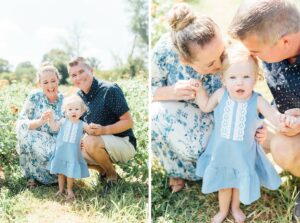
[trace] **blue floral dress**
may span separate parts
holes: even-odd
[[[151,107],[151,129],[152,151],[164,168],[170,177],[178,177],[190,180],[197,180],[200,178],[195,174],[197,157],[204,151],[213,126],[212,113],[202,113],[193,99],[188,101],[160,101],[152,102]],[[152,79],[152,95],[154,95],[157,88],[161,87],[174,85],[177,81],[182,80],[195,79],[202,80],[204,88],[211,94],[216,90],[221,87],[220,75],[202,75],[198,73],[189,66],[182,66],[179,62],[179,57],[171,42],[170,34],[168,33],[160,38],[153,50],[151,75]]]
[[[40,118],[43,112],[51,108],[54,112],[56,121],[62,117],[62,107],[63,95],[59,93],[57,101],[54,103],[50,103],[48,99],[40,89],[31,93],[27,98],[17,121],[16,127],[17,141],[17,151],[19,154],[20,165],[26,178],[36,180],[44,184],[51,184],[57,182],[57,176],[50,174],[49,170],[47,169],[49,160],[53,155],[55,150],[56,136],[57,134],[51,131],[50,127],[46,124],[34,130],[29,130],[29,121]]]

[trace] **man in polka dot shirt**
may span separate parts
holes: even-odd
[[[86,135],[82,140],[82,153],[87,161],[89,167],[98,170],[100,175],[100,179],[106,179],[108,183],[116,182],[117,178],[117,174],[114,168],[113,164],[118,162],[125,163],[135,156],[136,140],[132,130],[133,122],[126,100],[122,91],[117,84],[113,84],[96,79],[93,74],[93,70],[90,65],[86,62],[84,58],[80,57],[69,63],[69,72],[70,78],[73,84],[80,89],[78,93],[88,107],[88,111],[83,115],[82,119],[88,123],[91,129],[91,135]]]
[[[300,14],[299,10],[293,1],[283,0],[255,0],[251,1],[245,1],[238,10],[231,24],[229,33],[235,38],[241,40],[253,55],[259,57],[263,62],[264,72],[275,103],[280,112],[296,116],[300,116],[300,23]],[[267,145],[270,149],[274,159],[277,164],[294,175],[300,177],[300,125],[292,129],[284,127],[276,134],[272,133],[268,134],[267,141]],[[298,197],[294,211],[294,217],[300,220],[300,197]]]

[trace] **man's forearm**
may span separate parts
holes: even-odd
[[[133,122],[130,120],[120,120],[114,124],[105,126],[101,126],[100,128],[96,129],[95,130],[95,135],[107,135],[120,133],[125,131],[133,127]]]

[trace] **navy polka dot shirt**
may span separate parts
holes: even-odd
[[[269,87],[274,98],[276,106],[281,113],[283,113],[287,110],[294,108],[300,108],[300,54],[298,56],[295,63],[291,64],[288,60],[284,60],[280,62],[274,63],[269,63],[263,62],[265,74],[267,81]]]
[[[82,118],[85,122],[90,123],[92,122],[104,126],[113,124],[120,120],[119,118],[124,114],[129,111],[129,108],[123,93],[119,86],[117,84],[109,83],[98,80],[97,81],[94,77],[90,91],[86,94],[82,91],[78,92],[79,96],[83,99],[88,108],[88,112],[84,113]],[[136,139],[131,128],[125,131],[114,135],[116,136],[123,137],[129,136],[129,140],[134,146],[136,149]]]

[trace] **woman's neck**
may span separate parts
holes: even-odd
[[[51,98],[47,97],[50,103],[52,103],[56,102],[56,101],[58,97],[57,95],[54,97],[49,97]]]

